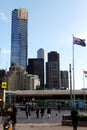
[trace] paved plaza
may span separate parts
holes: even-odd
[[[17,124],[16,126],[16,130],[73,130],[72,126],[63,126],[59,123],[32,123],[34,124],[30,123],[25,124],[27,123],[23,124]],[[78,127],[78,130],[87,130],[87,127]],[[0,126],[0,130],[3,130],[3,128],[1,124]]]
[[[59,114],[58,111],[54,110],[52,110],[51,116],[49,119],[47,114],[45,110],[45,114],[44,117],[45,118],[41,119],[40,115],[38,120],[36,117],[36,115],[35,111],[32,111],[31,113],[31,117],[27,119],[26,116],[25,111],[22,111],[18,110],[17,117],[17,119],[16,130],[73,130],[72,126],[62,126],[61,122],[62,120],[62,115],[65,114],[70,114],[70,111],[64,110],[66,111],[61,111]],[[3,130],[2,118],[0,118],[0,130]],[[87,127],[78,127],[78,130],[87,130]]]

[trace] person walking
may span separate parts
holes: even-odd
[[[26,109],[25,107],[26,115],[26,116],[28,120],[29,112],[29,104],[26,104]]]
[[[39,106],[37,106],[36,111],[37,118],[39,118]]]
[[[47,109],[48,118],[50,118],[51,114],[51,108],[49,106]]]
[[[78,113],[75,109],[74,107],[71,111],[71,116],[72,122],[73,130],[77,130],[78,122]]]
[[[9,121],[10,123],[10,117],[6,109],[5,111],[4,109],[3,113],[2,117],[3,115],[3,130],[8,130],[8,129],[10,125]]]
[[[12,124],[12,130],[15,130],[16,128],[17,118],[16,120],[17,113],[17,109],[15,105],[13,103],[12,108],[12,112],[11,116]]]
[[[41,115],[42,120],[43,119],[44,113],[44,107],[42,106],[40,111]]]
[[[16,121],[17,109],[15,106],[16,105],[10,105],[5,112],[5,118],[3,126],[4,130],[7,130],[5,129],[10,130],[15,130],[16,125]]]
[[[58,106],[58,111],[60,115],[60,104],[58,104],[57,108]]]

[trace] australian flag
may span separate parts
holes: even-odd
[[[73,37],[73,44],[81,45],[81,46],[85,47],[86,46],[85,39],[81,39],[76,37]]]

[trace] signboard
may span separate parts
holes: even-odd
[[[2,86],[0,86],[4,89],[8,88],[7,87],[7,82],[2,82]]]
[[[0,98],[0,102],[1,101],[4,99]]]

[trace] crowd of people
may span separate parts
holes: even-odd
[[[51,116],[51,107],[49,107],[45,108],[42,104],[42,106],[37,105],[36,107],[32,109],[30,105],[28,104],[26,104],[26,110],[25,108],[26,112],[26,116],[27,118],[31,116],[31,110],[34,110],[36,113],[37,120],[39,118],[43,119],[44,117],[45,112],[47,112],[48,118],[52,117]],[[77,130],[78,122],[78,111],[74,108],[72,108],[71,111],[71,116],[72,122],[73,130]],[[60,114],[61,108],[60,103],[59,105],[58,103],[57,108],[58,113],[55,115]],[[34,107],[34,106],[33,105],[33,107]]]
[[[31,111],[35,111],[37,119],[38,118],[44,119],[43,118],[46,111],[47,114],[49,119],[51,116],[51,110],[52,108],[50,106],[46,107],[43,106],[45,105],[38,105],[34,106],[27,103],[25,109],[26,114],[26,118],[30,118],[31,115]],[[59,103],[57,109],[59,114],[60,112],[60,108],[61,110]]]
[[[2,115],[3,119],[2,117],[3,121],[3,130],[16,130],[16,126],[17,120],[16,118],[17,114],[17,109],[15,105],[13,104],[14,105],[9,105],[7,108],[2,111]],[[44,114],[47,113],[49,119],[51,116],[51,109],[52,111],[51,107],[48,106],[46,109],[42,104],[42,106],[40,105],[41,106],[37,105],[35,107],[32,103],[32,105],[26,103],[25,109],[26,117],[27,119],[31,117],[31,111],[35,111],[37,120],[39,118],[43,119],[44,118]],[[72,122],[73,130],[77,130],[78,122],[78,113],[74,107],[71,111],[71,116]],[[57,109],[58,113],[57,114],[59,113],[60,114],[61,107],[58,103]]]
[[[9,106],[2,110],[1,114],[2,116],[3,126],[3,130],[15,130],[16,128],[17,118],[16,120],[17,116],[17,109],[15,105],[13,104],[14,105],[9,105]],[[27,119],[31,117],[31,111],[35,111],[37,120],[39,118],[43,119],[44,117],[45,112],[47,112],[48,118],[52,117],[51,116],[51,107],[48,106],[46,109],[43,104],[42,106],[40,105],[36,105],[32,104],[32,105],[28,103],[26,103],[25,108],[26,117]],[[58,110],[60,114],[60,106],[58,106]]]
[[[35,111],[36,113],[37,118],[39,118],[39,117],[41,113],[41,118],[43,118],[44,114],[44,110],[46,109],[42,106],[35,106],[28,104],[27,103],[25,108],[26,116],[28,119],[30,115],[31,117],[31,111]]]

